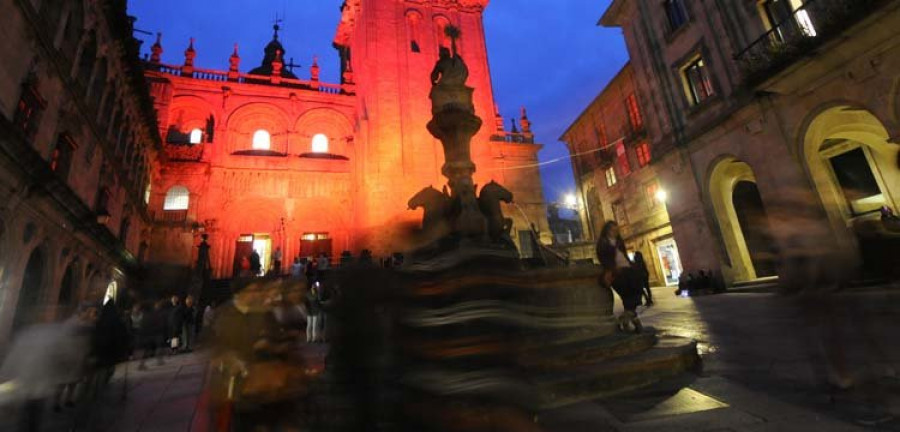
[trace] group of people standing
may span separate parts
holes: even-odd
[[[160,300],[147,304],[138,303],[133,306],[128,317],[129,326],[131,331],[133,352],[143,351],[138,368],[142,370],[146,368],[145,360],[156,357],[158,365],[163,363],[162,354],[166,352],[173,354],[180,352],[191,352],[195,346],[195,342],[202,328],[208,328],[211,324],[214,312],[214,307],[211,303],[201,311],[197,306],[193,296],[187,295],[182,302],[179,296],[173,295],[168,300]]]
[[[617,223],[609,220],[603,227],[596,245],[596,254],[603,268],[600,284],[614,290],[622,300],[624,311],[617,319],[619,328],[624,331],[632,331],[639,333],[643,330],[643,326],[637,314],[637,307],[641,305],[642,299],[646,299],[646,305],[650,307],[653,303],[652,292],[649,285],[649,272],[641,252],[634,252],[634,259],[629,258],[624,240],[621,236]]]

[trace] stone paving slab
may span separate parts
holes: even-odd
[[[862,431],[860,427],[823,416],[812,411],[775,400],[764,394],[754,392],[724,378],[697,378],[688,388],[677,390],[683,382],[665,383],[657,388],[609,399],[590,402],[545,413],[540,416],[542,426],[549,432],[612,431],[632,432],[683,431],[711,432],[716,431],[763,431],[774,430],[797,431]],[[622,406],[638,408],[634,410],[626,409],[623,416]]]

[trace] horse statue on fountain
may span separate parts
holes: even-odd
[[[444,234],[447,228],[447,222],[446,217],[450,210],[451,204],[451,199],[445,188],[443,192],[439,191],[432,186],[424,188],[412,197],[408,202],[408,206],[409,210],[415,210],[419,208],[424,208],[424,214],[422,226],[422,232],[429,236],[436,234]]]
[[[481,189],[478,199],[478,204],[481,211],[487,220],[488,226],[488,235],[493,243],[510,245],[514,245],[511,238],[511,231],[513,223],[512,219],[504,217],[501,207],[500,202],[504,202],[508,204],[513,202],[513,194],[508,190],[493,180]]]

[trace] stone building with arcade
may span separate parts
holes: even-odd
[[[0,1],[0,172],[0,348],[8,342],[12,333],[31,323],[66,319],[81,302],[99,303],[105,299],[118,298],[137,286],[135,276],[147,251],[152,222],[147,206],[146,187],[154,177],[161,144],[153,110],[139,60],[139,42],[133,38],[124,0],[74,1],[60,0]]]
[[[194,45],[185,41],[184,63],[175,65],[161,63],[162,42],[153,45],[146,69],[163,139],[164,161],[149,193],[149,209],[155,223],[150,244],[150,261],[159,268],[181,273],[196,260],[201,233],[209,236],[211,276],[217,279],[230,278],[252,249],[260,253],[264,270],[270,267],[274,251],[280,248],[286,263],[294,257],[324,253],[335,258],[346,250],[356,255],[364,248],[381,257],[409,248],[410,235],[421,221],[421,211],[408,210],[407,201],[428,184],[440,190],[446,181],[440,173],[444,157],[440,142],[429,134],[431,74],[440,47],[450,47],[444,28],[451,24],[462,30],[457,49],[470,68],[468,85],[474,88],[475,110],[484,123],[472,143],[472,157],[477,167],[475,182],[483,186],[494,180],[512,190],[516,201],[504,209],[513,220],[513,240],[530,239],[532,228],[549,235],[537,159],[538,149],[524,108],[511,131],[506,131],[493,97],[482,18],[488,0],[346,0],[341,9],[341,19],[333,44],[340,54],[340,83],[327,83],[319,80],[319,64],[315,58],[305,70],[286,63],[290,43],[281,39],[276,26],[272,40],[261,52],[236,47],[225,70],[204,69],[194,63]]]
[[[568,128],[560,139],[566,143],[571,155],[578,193],[577,208],[588,239],[597,239],[606,221],[615,220],[619,226],[628,250],[642,253],[648,268],[652,286],[676,285],[682,272],[681,264],[665,204],[667,196],[662,188],[652,160],[650,141],[645,125],[644,110],[638,92],[634,68],[628,62],[602,91]]]
[[[666,210],[685,271],[710,269],[730,284],[757,283],[784,276],[790,259],[857,250],[862,254],[862,278],[884,278],[884,271],[896,267],[897,221],[886,215],[900,211],[900,43],[900,2],[887,0],[745,1],[726,5],[715,0],[654,2],[615,0],[604,13],[600,25],[621,28],[627,46],[659,187],[667,192]],[[643,195],[631,195],[632,200],[644,200]],[[841,264],[853,264],[851,254]]]

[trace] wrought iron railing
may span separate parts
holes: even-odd
[[[797,8],[789,18],[774,24],[772,28],[736,55],[735,59],[739,62],[745,81],[750,84],[757,83],[779,72],[826,41],[837,35],[875,11],[879,6],[893,0],[808,0],[801,7]]]

